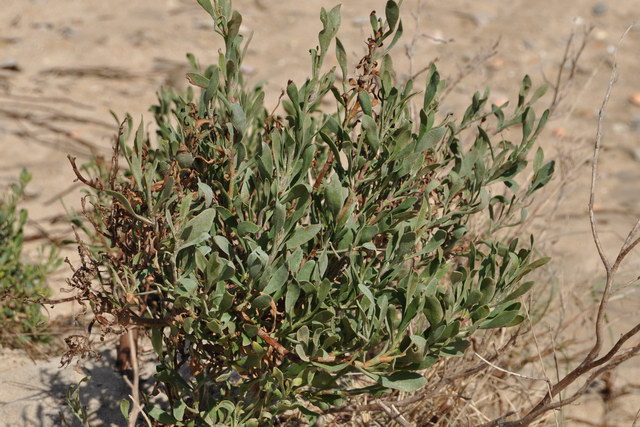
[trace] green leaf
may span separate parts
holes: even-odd
[[[152,346],[157,355],[160,357],[162,356],[163,344],[162,340],[163,336],[163,332],[162,328],[152,328],[151,331],[151,338]]]
[[[128,420],[129,416],[130,402],[129,400],[125,398],[120,401],[120,410],[125,420]]]
[[[529,281],[524,283],[515,290],[502,299],[500,303],[502,303],[510,301],[515,299],[525,294],[526,293],[534,286],[535,282],[531,281]]]
[[[237,228],[239,236],[244,236],[248,234],[254,234],[260,231],[261,227],[254,223],[249,221],[243,221],[238,224],[238,228]]]
[[[434,327],[440,323],[444,317],[444,312],[441,304],[439,300],[434,296],[428,296],[425,298],[424,313],[431,326]]]
[[[389,33],[391,33],[395,28],[399,18],[399,8],[397,3],[393,0],[389,0],[386,4],[385,9],[385,14],[389,28]]]
[[[187,73],[186,76],[189,83],[195,86],[205,89],[209,86],[210,82],[211,81],[207,78],[199,74],[195,73]]]
[[[231,103],[231,120],[236,129],[243,135],[246,127],[246,118],[245,113],[242,107],[239,103]]]
[[[153,418],[161,423],[166,424],[175,424],[179,421],[170,414],[158,407],[153,407],[146,413]]]
[[[298,228],[293,234],[286,242],[286,246],[290,249],[298,247],[312,239],[319,233],[322,228],[322,224],[313,224],[303,228]]]
[[[492,318],[490,318],[480,323],[479,328],[482,329],[498,328],[506,326],[516,319],[519,314],[519,310],[514,310],[512,311],[507,311],[503,312]]]
[[[197,0],[203,9],[209,13],[209,15],[215,19],[215,16],[213,8],[210,0]]]
[[[344,200],[343,195],[343,189],[337,176],[338,175],[334,175],[326,186],[325,189],[325,200],[326,206],[332,214],[335,219],[341,210],[342,209]]]
[[[299,298],[301,292],[299,286],[294,282],[289,282],[287,285],[287,290],[285,298],[285,313],[291,314],[293,318],[294,308]]]
[[[387,376],[380,376],[380,383],[382,386],[408,393],[413,392],[423,387],[427,382],[425,378],[420,374],[416,372],[400,371]]]
[[[289,272],[287,267],[284,263],[274,272],[269,281],[263,290],[264,294],[274,294],[282,288],[289,276]]]
[[[182,247],[186,247],[197,239],[200,239],[202,235],[209,232],[212,227],[216,212],[216,208],[210,208],[203,211],[195,217],[190,220],[182,227],[181,231],[180,238],[183,243]]]
[[[270,295],[264,295],[264,294],[255,298],[251,303],[253,307],[258,309],[260,310],[269,307],[272,301],[273,301]]]
[[[339,38],[336,38],[336,57],[341,69],[343,81],[347,82],[348,76],[347,59],[347,55],[344,47]]]

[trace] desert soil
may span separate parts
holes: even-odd
[[[2,0],[0,15],[0,188],[8,186],[25,167],[34,175],[25,206],[31,211],[30,236],[45,233],[53,239],[72,237],[69,227],[57,219],[68,210],[79,207],[80,192],[66,157],[69,153],[84,162],[93,154],[108,155],[117,125],[110,112],[121,118],[127,112],[152,124],[148,110],[160,85],[185,86],[186,52],[193,52],[202,64],[216,61],[220,43],[207,16],[193,0]],[[586,26],[595,26],[570,86],[563,91],[564,98],[539,141],[548,156],[558,160],[558,175],[543,197],[545,201],[530,229],[543,233],[539,240],[545,252],[555,258],[548,269],[568,303],[589,307],[591,295],[602,287],[603,271],[590,235],[587,208],[591,150],[596,132],[597,114],[611,72],[612,54],[622,33],[640,17],[638,0],[612,0],[598,3],[591,0],[514,0],[507,2],[480,0],[450,0],[446,2],[405,0],[402,11],[406,34],[394,53],[395,67],[401,77],[417,73],[435,59],[443,75],[455,80],[463,77],[441,107],[444,111],[459,109],[473,92],[491,85],[493,103],[515,98],[522,75],[530,74],[535,84],[554,83],[570,33],[578,40]],[[604,249],[613,256],[640,212],[640,26],[631,30],[618,51],[619,75],[606,115],[597,208]],[[58,369],[58,358],[35,362],[19,351],[0,350],[0,426],[47,426],[60,424],[62,402],[68,386],[89,373],[97,381],[82,392],[90,399],[93,425],[123,425],[117,405],[128,389],[112,369],[108,348],[105,359],[77,368]],[[301,83],[309,70],[308,48],[317,45],[319,7],[332,7],[338,0],[244,0],[234,4],[245,16],[241,32],[254,34],[244,68],[252,82],[267,81],[267,105],[273,106],[288,79]],[[339,35],[349,54],[351,69],[363,51],[370,10],[384,11],[384,1],[342,1],[342,25]],[[629,425],[640,405],[639,397],[633,393],[623,398],[618,411],[604,413],[602,399],[591,395],[569,411],[598,425]],[[619,295],[609,322],[611,338],[637,321],[638,296],[633,285]],[[640,382],[639,363],[632,361],[615,375],[613,383],[629,386]],[[624,278],[637,278],[640,256],[632,255],[624,272]],[[50,286],[59,293],[69,269],[63,268],[50,280]],[[53,309],[52,316],[74,313],[78,308],[70,306]],[[481,61],[498,39],[497,55]],[[566,425],[583,425],[574,419]],[[541,103],[551,103],[551,93]],[[65,251],[73,258],[72,248]]]

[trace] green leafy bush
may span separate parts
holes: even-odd
[[[515,325],[523,320],[519,298],[534,285],[522,279],[547,260],[533,258],[533,243],[501,238],[500,230],[522,222],[530,196],[550,181],[554,162],[545,163],[539,148],[532,163],[532,181],[521,180],[531,148],[549,116],[546,110],[538,120],[532,105],[544,92],[544,87],[531,94],[531,79],[524,78],[515,107],[488,105],[489,92],[476,93],[461,117],[438,113],[439,95],[445,86],[435,66],[430,68],[423,91],[415,88],[413,81],[398,82],[388,53],[403,33],[397,3],[388,0],[384,19],[371,15],[372,35],[354,76],[337,82],[334,68],[324,73],[321,67],[340,26],[340,9],[322,10],[318,47],[311,50],[311,75],[301,86],[289,81],[282,104],[285,116],[267,112],[262,87],[246,87],[240,67],[246,47],[239,32],[241,17],[227,0],[198,0],[212,18],[225,43],[217,64],[201,69],[190,56],[194,71],[186,77],[201,93],[162,91],[153,110],[157,123],[157,145],[152,145],[141,124],[128,145],[132,121],[123,122],[111,168],[80,179],[89,185],[93,210],[89,217],[97,233],[87,252],[83,273],[71,279],[107,331],[132,325],[148,328],[158,360],[156,378],[168,399],[168,405],[146,408],[158,422],[179,425],[255,425],[273,422],[278,414],[297,408],[310,419],[352,394],[415,390],[426,384],[421,372],[440,358],[463,354],[474,331]],[[335,52],[343,77],[351,71],[342,42],[335,38]],[[351,373],[369,384],[354,389]],[[118,168],[118,157],[126,158],[126,169]],[[102,286],[91,287],[91,277],[97,276]],[[328,113],[325,100],[337,105]]]
[[[50,292],[45,283],[46,274],[59,265],[54,248],[50,250],[48,254],[41,253],[39,262],[26,262],[23,255],[24,226],[27,220],[28,214],[26,210],[18,208],[18,204],[24,196],[24,190],[31,177],[27,172],[23,170],[18,183],[12,185],[9,193],[0,200],[0,323],[2,327],[0,331],[0,345],[11,347],[22,347],[28,344],[48,342],[51,337],[45,332],[46,320],[41,311],[40,305],[26,300],[49,296]]]

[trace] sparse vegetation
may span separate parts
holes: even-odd
[[[23,348],[31,344],[48,342],[50,338],[46,330],[46,319],[42,313],[40,304],[34,301],[50,295],[50,291],[45,282],[46,275],[60,264],[54,248],[41,249],[39,257],[33,260],[28,260],[23,252],[24,236],[24,227],[28,217],[27,211],[18,207],[25,194],[25,188],[31,177],[26,170],[22,170],[18,183],[11,185],[10,191],[0,199],[0,269],[0,325],[0,345],[12,348]]]

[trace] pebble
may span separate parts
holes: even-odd
[[[632,130],[635,132],[640,133],[640,116],[635,116],[631,119],[630,126],[631,130]]]
[[[624,134],[628,132],[629,131],[629,127],[627,124],[618,122],[612,125],[612,128],[615,134]]]
[[[557,127],[559,128],[555,128],[552,132],[553,135],[557,137],[562,137],[566,136],[567,132],[565,128],[561,127]]]
[[[594,31],[594,36],[595,40],[599,41],[603,41],[607,39],[608,37],[608,33],[604,30],[600,29],[596,29],[598,30]]]
[[[20,72],[22,69],[19,65],[15,60],[7,60],[3,61],[0,61],[0,69],[5,70]]]
[[[240,68],[241,72],[245,75],[247,76],[251,76],[255,74],[257,72],[256,68],[250,65],[248,65],[242,64]]]
[[[602,15],[606,13],[607,11],[607,7],[605,3],[601,2],[599,2],[594,5],[592,9],[592,13],[595,15]]]
[[[495,57],[488,62],[488,68],[492,70],[493,71],[497,71],[503,68],[505,64],[505,59],[500,57]]]
[[[629,99],[629,102],[634,105],[636,106],[640,106],[640,92],[635,92],[637,93],[633,93]]]

